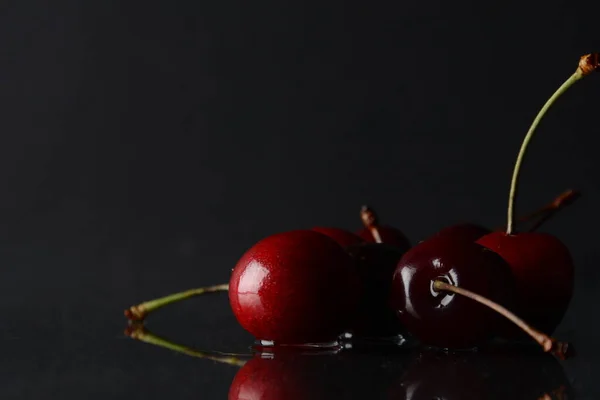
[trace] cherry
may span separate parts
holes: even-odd
[[[553,332],[561,321],[568,307],[573,293],[574,279],[574,266],[569,250],[558,238],[546,233],[536,233],[526,232],[508,236],[505,232],[494,232],[479,239],[478,243],[494,251],[507,261],[515,278],[516,286],[516,299],[515,311],[539,329],[548,332]],[[505,336],[514,338],[520,336],[520,331],[510,328],[503,332]]]
[[[382,243],[360,243],[346,249],[353,258],[363,286],[363,293],[359,304],[355,312],[350,329],[355,337],[393,337],[405,332],[389,303],[391,292],[392,279],[396,266],[405,252],[397,247]]]
[[[360,215],[365,227],[357,233],[358,235],[366,241],[372,243],[384,243],[393,245],[404,251],[408,250],[411,246],[411,244],[407,237],[399,230],[388,225],[380,225],[376,214],[373,209],[366,205],[361,208]]]
[[[351,257],[334,240],[318,232],[298,230],[273,235],[261,240],[246,252],[235,266],[229,283],[229,297],[232,310],[240,325],[259,340],[283,344],[334,343],[348,326],[351,313],[357,305],[360,294],[360,281]]]
[[[505,303],[510,296],[511,278],[507,265],[498,255],[474,243],[462,242],[458,243],[445,237],[434,237],[418,244],[406,253],[399,262],[393,276],[392,289],[392,303],[399,318],[406,328],[424,344],[442,348],[472,348],[485,342],[492,334],[492,326],[497,318],[489,309],[469,299],[449,293],[442,293],[434,290],[433,283],[438,280],[443,280],[453,285],[475,290],[480,294]]]
[[[574,281],[574,268],[571,256],[566,246],[554,236],[542,233],[514,233],[514,211],[520,168],[529,143],[540,121],[554,102],[570,87],[576,82],[600,68],[600,54],[587,54],[581,58],[577,69],[548,100],[535,118],[524,139],[515,164],[510,187],[508,207],[508,220],[506,232],[494,232],[479,239],[478,243],[494,251],[507,261],[516,279],[517,295],[516,311],[527,318],[533,325],[550,332],[554,331],[563,318],[572,297]]]
[[[492,314],[492,310],[513,322],[540,344],[546,352],[551,352],[560,358],[567,358],[573,351],[567,343],[558,342],[532,327],[500,304],[510,305],[514,282],[508,266],[504,260],[494,252],[475,243],[457,242],[441,237],[421,242],[402,257],[393,276],[392,303],[405,327],[424,344],[435,347],[461,349],[475,347],[484,343],[502,327],[499,316]]]
[[[359,236],[355,234],[345,230],[337,228],[331,227],[313,227],[311,230],[321,233],[329,237],[335,241],[341,246],[345,248],[354,245],[365,242],[365,240]]]

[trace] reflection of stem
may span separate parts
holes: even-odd
[[[434,289],[438,291],[445,291],[455,293],[464,296],[484,305],[500,314],[518,326],[526,333],[530,336],[543,348],[545,352],[549,352],[553,354],[557,357],[563,360],[569,357],[573,351],[569,343],[565,342],[560,342],[527,324],[526,322],[504,307],[483,296],[463,288],[436,279],[433,283]]]
[[[550,393],[546,393],[542,396],[537,399],[540,400],[566,400],[568,399],[565,386],[560,386],[559,388],[554,390]]]
[[[198,288],[188,290],[145,302],[135,305],[124,311],[126,317],[131,320],[142,321],[151,312],[157,309],[176,302],[189,298],[205,294],[228,291],[229,285],[227,284],[223,284]]]
[[[243,356],[251,357],[249,355],[224,353],[218,352],[210,352],[195,350],[185,346],[174,343],[166,339],[157,336],[148,331],[141,323],[132,323],[125,331],[125,335],[129,337],[143,342],[161,347],[193,357],[211,360],[236,366],[242,366],[247,362],[238,357]]]

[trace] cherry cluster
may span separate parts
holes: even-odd
[[[558,97],[577,81],[600,68],[599,54],[590,54],[582,57],[575,73],[557,90],[540,111],[526,135],[516,161],[509,194],[508,221],[505,229],[491,230],[475,224],[463,224],[447,227],[413,246],[401,231],[389,225],[381,225],[374,211],[365,205],[360,213],[364,228],[356,233],[334,227],[317,227],[274,234],[261,240],[243,254],[233,270],[229,284],[191,290],[131,307],[125,312],[129,319],[141,320],[152,310],[182,299],[209,292],[228,290],[231,308],[239,323],[263,345],[324,346],[338,343],[340,336],[365,337],[396,337],[409,334],[424,345],[447,349],[466,349],[480,346],[495,338],[517,340],[530,336],[546,350],[564,359],[571,352],[568,344],[559,342],[542,332],[552,333],[561,321],[573,296],[574,266],[568,249],[556,236],[534,231],[556,211],[576,198],[578,193],[570,190],[534,214],[515,221],[514,210],[519,172],[525,151],[542,117]],[[516,232],[514,224],[522,221],[534,221],[533,227],[523,232]]]

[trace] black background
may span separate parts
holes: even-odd
[[[235,369],[147,347],[123,338],[123,309],[131,304],[190,287],[225,282],[237,260],[250,245],[271,233],[320,225],[359,229],[358,209],[364,202],[375,206],[382,219],[400,228],[415,242],[449,224],[466,220],[493,226],[504,224],[510,174],[524,133],[546,98],[575,70],[580,55],[600,49],[597,19],[589,1],[477,2],[463,1],[315,2],[245,1],[48,2],[19,0],[0,4],[0,335],[0,390],[5,398],[132,398],[158,394],[176,397],[224,398]],[[569,187],[583,191],[583,198],[544,227],[570,247],[578,270],[574,301],[557,335],[575,342],[582,356],[563,365],[580,398],[596,398],[594,363],[600,351],[594,341],[600,330],[595,309],[600,272],[597,227],[600,223],[600,164],[597,147],[600,78],[593,75],[571,89],[551,110],[532,143],[522,174],[517,210],[530,211]],[[232,351],[245,349],[252,338],[238,327],[229,310],[226,295],[194,301],[157,314],[152,323],[162,333],[196,346]]]

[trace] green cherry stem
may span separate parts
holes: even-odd
[[[537,127],[544,116],[557,99],[571,87],[576,82],[600,68],[600,64],[599,53],[593,53],[581,57],[577,70],[566,80],[546,102],[535,118],[528,131],[523,141],[514,167],[509,194],[509,198],[506,233],[510,236],[513,232],[514,218],[514,207],[518,181],[522,162],[527,148]]]
[[[247,362],[240,357],[251,357],[251,355],[236,354],[195,350],[186,346],[177,344],[155,335],[150,332],[140,323],[132,323],[125,331],[125,335],[133,339],[149,344],[157,346],[190,356],[198,358],[207,359],[235,366],[242,366]]]
[[[440,280],[433,281],[433,289],[437,291],[444,291],[454,293],[468,298],[486,306],[508,319],[519,327],[536,341],[543,348],[545,352],[550,352],[562,360],[564,360],[572,355],[573,351],[572,346],[566,342],[560,342],[555,339],[532,327],[512,312],[499,304],[485,297],[461,287],[456,286]]]
[[[157,309],[178,301],[205,294],[228,291],[229,285],[227,283],[212,286],[196,288],[173,294],[163,297],[145,302],[132,306],[124,311],[125,316],[130,320],[141,321],[151,312]]]

